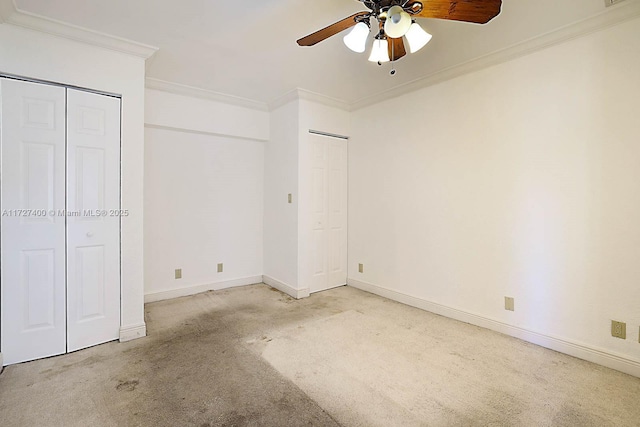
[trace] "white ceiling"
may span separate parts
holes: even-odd
[[[354,54],[343,45],[341,34],[310,48],[297,47],[297,39],[365,8],[355,0],[249,0],[242,2],[225,2],[217,0],[15,0],[18,9],[161,48],[147,66],[146,76],[264,102],[269,102],[295,88],[301,88],[345,101],[351,104],[371,95],[468,61],[595,15],[605,10],[604,0],[504,0],[502,14],[485,26],[438,20],[420,20],[420,24],[434,36],[432,42],[417,54],[409,55],[396,63],[397,75],[389,76],[390,65],[378,66],[367,61],[367,54]]]

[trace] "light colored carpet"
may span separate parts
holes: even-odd
[[[339,422],[351,426],[427,425],[432,426],[476,425],[487,426],[578,426],[639,425],[637,400],[640,396],[640,380],[489,331],[395,304],[378,300],[368,304],[365,310],[350,310],[277,334],[267,344],[261,355],[315,400]]]
[[[149,337],[123,344],[111,343],[67,355],[8,367],[0,377],[0,426],[300,426],[304,425],[325,426],[633,426],[640,425],[640,379],[486,330],[408,307],[346,286],[297,301],[266,286],[256,285],[150,304],[145,307]]]

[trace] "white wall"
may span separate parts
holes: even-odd
[[[488,327],[640,375],[640,346],[638,342],[640,287],[640,151],[637,101],[640,97],[640,48],[640,23],[638,19],[355,112],[350,147],[349,278],[354,285]],[[627,341],[610,337],[610,320],[627,322]],[[515,297],[515,312],[504,311],[504,296]],[[358,274],[357,263],[364,263],[364,274]]]
[[[129,209],[130,215],[122,220],[122,329],[121,338],[128,339],[145,335],[143,297],[143,183],[144,113],[144,59],[29,30],[3,23],[0,27],[0,71],[6,73],[121,94],[122,100],[122,209]]]
[[[269,136],[269,116],[268,112],[223,103],[210,100],[180,95],[152,89],[146,89],[145,123],[148,125],[208,133],[223,136],[228,136],[266,141]]]
[[[265,282],[295,296],[298,290],[298,157],[299,101],[295,100],[273,110],[270,115],[270,137],[265,149],[264,186],[264,270]],[[288,203],[287,194],[292,194],[292,203]]]
[[[264,282],[298,298],[309,297],[309,280],[311,276],[311,229],[307,229],[311,203],[309,197],[311,193],[311,163],[309,129],[344,135],[349,134],[350,113],[342,109],[304,98],[307,92],[298,90],[293,100],[271,111],[270,120],[271,135],[265,151],[265,183]],[[292,193],[292,203],[288,204],[287,197],[288,193]]]
[[[262,282],[263,224],[263,196],[264,142],[268,137],[268,113],[206,100],[147,89],[145,163],[145,300],[153,301],[233,286],[252,284]],[[217,263],[224,263],[224,272],[217,273]],[[175,271],[182,268],[182,279],[175,279]]]

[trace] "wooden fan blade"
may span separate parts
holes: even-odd
[[[355,14],[307,36],[297,40],[298,45],[303,46],[312,46],[330,37],[356,25],[356,18],[358,18],[366,15],[370,15],[371,12],[364,11]]]
[[[501,10],[502,0],[422,0],[423,7],[422,11],[412,16],[423,18],[432,18],[452,20],[482,24],[484,24],[488,22],[499,14]]]
[[[402,37],[398,38],[388,38],[388,49],[389,57],[392,62],[397,60],[401,58],[406,55],[406,51]]]

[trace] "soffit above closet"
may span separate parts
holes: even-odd
[[[360,2],[352,0],[326,0],[315,2],[287,0],[232,3],[213,0],[184,0],[179,2],[164,0],[14,0],[19,9],[86,28],[159,47],[160,51],[147,63],[147,76],[154,78],[263,102],[270,102],[294,88],[301,88],[353,104],[370,96],[469,61],[596,15],[605,11],[604,0],[504,0],[502,13],[489,24],[482,26],[448,21],[422,20],[423,27],[434,36],[432,42],[423,50],[396,63],[397,74],[389,76],[390,65],[378,66],[367,61],[366,54],[359,55],[347,50],[340,37],[334,37],[311,48],[297,47],[296,39],[348,15],[365,9]]]

